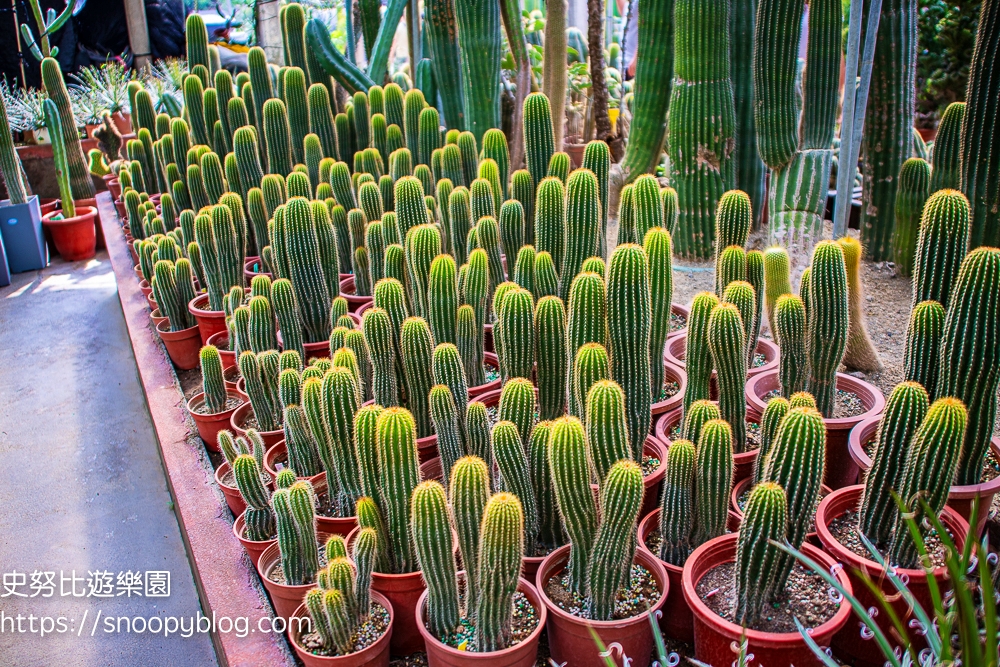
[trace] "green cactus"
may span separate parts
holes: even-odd
[[[682,432],[682,437],[689,440],[694,443],[699,441],[701,430],[705,423],[711,420],[718,420],[722,418],[718,407],[716,403],[705,399],[693,402],[689,408],[685,411]]]
[[[407,404],[417,424],[418,437],[426,437],[432,434],[428,397],[433,382],[431,370],[431,361],[433,353],[433,343],[430,330],[425,320],[419,317],[410,317],[403,322],[400,334],[400,355],[403,359],[405,380],[407,391]]]
[[[607,257],[607,230],[609,191],[609,178],[611,163],[611,154],[608,146],[603,140],[594,140],[585,145],[582,162],[582,168],[592,171],[596,176],[599,187],[599,195],[601,207],[601,224],[598,236],[598,256]]]
[[[723,296],[722,302],[735,305],[738,311],[743,325],[744,339],[744,354],[749,364],[753,356],[753,351],[750,347],[751,340],[756,329],[756,314],[755,310],[756,302],[755,292],[749,282],[743,281],[732,281],[727,287]]]
[[[478,572],[480,533],[483,513],[490,494],[490,473],[482,459],[474,456],[467,456],[456,461],[450,475],[448,491],[461,557],[467,572]],[[470,576],[466,581],[466,608],[472,610],[476,609],[479,587],[478,577]]]
[[[785,294],[778,299],[772,319],[775,337],[780,349],[779,374],[782,395],[786,398],[804,389],[808,360],[806,353],[806,342],[807,324],[806,311],[801,299],[795,295]]]
[[[171,331],[181,331],[197,325],[188,308],[188,303],[195,298],[191,272],[191,266],[188,260],[181,258],[175,263],[168,260],[158,260],[154,267],[155,274],[154,293],[157,303],[162,313],[168,317]]]
[[[535,295],[538,300],[546,296],[556,296],[558,292],[558,278],[552,256],[549,252],[540,251],[535,255],[534,272],[534,291]]]
[[[918,383],[926,388],[931,400],[935,397],[939,370],[940,348],[946,316],[945,309],[936,301],[925,301],[918,304],[912,311],[908,329],[904,354],[904,379]]]
[[[492,429],[490,439],[491,446],[498,467],[503,488],[519,498],[523,507],[523,522],[524,550],[528,553],[534,553],[538,529],[538,517],[526,450],[517,426],[513,422],[501,420]],[[484,587],[488,584],[480,580],[479,584]]]
[[[927,413],[914,435],[908,449],[899,494],[909,511],[915,514],[914,518],[918,527],[923,525],[924,505],[917,503],[915,499],[920,498],[934,516],[939,515],[947,501],[950,487],[958,471],[961,485],[960,459],[964,456],[963,440],[967,438],[968,415],[962,401],[956,398],[947,397],[936,400],[928,409]],[[892,543],[889,552],[889,561],[903,568],[915,568],[919,562],[918,549],[908,528],[906,519],[901,513],[897,513]],[[981,459],[976,459],[977,471],[981,473]]]
[[[375,307],[365,311],[362,321],[362,329],[371,354],[371,358],[374,374],[373,392],[375,403],[384,406],[396,406],[400,404],[396,364],[396,342],[392,324],[387,312],[381,308]]]
[[[462,101],[464,106],[465,124],[470,130],[477,144],[481,144],[486,130],[500,126],[500,72],[501,50],[500,8],[498,4],[483,5],[472,0],[462,0],[455,5],[455,21],[461,68]]]
[[[927,200],[923,208],[913,273],[913,305],[930,300],[938,301],[947,311],[950,303],[950,295],[962,262],[970,246],[970,204],[961,193],[955,190],[943,190],[934,193]]]
[[[573,390],[571,413],[582,418],[586,417],[587,398],[592,386],[599,381],[611,379],[610,364],[607,351],[603,345],[596,343],[586,343],[578,349],[573,365],[571,382]],[[583,419],[584,423],[589,427],[588,419]],[[608,466],[605,466],[602,472],[606,472]],[[599,480],[604,476],[598,474]]]
[[[644,238],[644,248],[647,260],[647,271],[650,282],[650,343],[649,348],[651,401],[655,402],[659,400],[663,385],[663,354],[667,337],[670,330],[671,303],[673,291],[672,274],[672,240],[670,234],[664,229],[654,229],[647,232]]]
[[[570,156],[564,152],[556,152],[551,156],[546,174],[546,177],[554,177],[558,178],[565,184],[571,169],[571,163]]]
[[[567,322],[566,311],[561,300],[553,295],[543,297],[537,302],[534,319],[535,323],[534,341],[537,364],[536,376],[538,388],[538,398],[540,418],[544,420],[556,419],[564,413],[566,408],[566,380],[567,366],[566,339]]]
[[[590,460],[594,470],[596,479],[602,483],[614,463],[621,460],[633,458],[626,429],[625,408],[625,396],[620,386],[613,381],[602,379],[592,384],[585,398],[586,410],[586,426]]]
[[[787,251],[780,247],[770,247],[763,254],[765,294],[765,305],[767,320],[772,330],[775,330],[774,310],[778,299],[785,294],[791,294],[790,275],[790,261]]]
[[[264,175],[258,154],[257,132],[252,126],[239,127],[234,134],[233,145],[242,183],[251,187],[262,187],[265,203],[275,205],[273,199],[269,200],[267,195],[272,194],[271,188],[265,186]],[[267,211],[273,215],[274,209],[272,205],[268,205]],[[282,181],[281,198],[281,204],[284,200],[283,185]]]
[[[464,176],[464,182],[470,185],[478,174],[478,163],[479,157],[478,142],[475,134],[469,131],[462,131],[459,135],[457,142],[460,151]]]
[[[576,417],[562,417],[553,422],[548,448],[550,471],[560,514],[571,543],[569,563],[567,569],[570,576],[570,590],[581,595],[586,595],[589,564],[598,526],[597,510],[589,483],[591,474],[587,459],[586,438],[583,426]]]
[[[418,120],[418,163],[430,166],[432,162],[432,154],[434,150],[441,148],[440,123],[438,112],[436,108],[430,106],[421,110]]]
[[[485,377],[483,367],[482,347],[479,341],[482,335],[482,326],[475,313],[475,309],[471,305],[463,304],[458,309],[456,316],[456,345],[462,360],[466,376],[471,386],[478,386],[485,383]]]
[[[262,482],[260,466],[254,456],[249,454],[241,454],[235,457],[231,465],[236,483],[242,497],[248,506],[244,518],[246,528],[245,537],[250,540],[261,541],[272,539],[276,533],[275,518],[269,503],[268,491]]]
[[[659,193],[660,189],[656,179],[653,175],[643,174],[632,184],[631,193],[632,211],[637,242],[642,242],[649,230],[656,227],[663,227],[663,211]]]
[[[919,158],[911,158],[902,164],[899,175],[899,182],[895,206],[895,224],[892,235],[893,256],[897,269],[903,276],[911,275],[921,215],[925,202],[930,194],[929,183],[931,175],[930,165],[926,161]]]
[[[753,473],[752,477],[755,484],[763,481],[769,454],[774,443],[782,421],[791,409],[789,401],[783,397],[777,396],[768,401],[760,421],[760,445],[757,456],[754,461]]]
[[[719,253],[716,262],[716,294],[721,298],[730,283],[736,281],[746,281],[746,253],[741,246],[728,246]]]
[[[780,574],[783,564],[783,553],[773,543],[784,543],[786,537],[789,512],[785,492],[779,484],[765,482],[754,487],[746,506],[743,522],[737,539],[736,570],[737,599],[736,610],[736,621],[746,626],[756,623],[768,603],[776,596],[783,592],[783,583]]]
[[[317,228],[309,202],[305,198],[292,197],[285,206],[285,222],[284,241],[287,248],[289,275],[296,297],[306,336],[307,342],[317,342],[328,339],[330,331],[329,312],[331,299],[338,295],[330,293],[323,271]]]
[[[534,271],[536,256],[534,247],[529,245],[525,245],[520,247],[516,257],[513,273],[513,280],[519,285],[533,294],[537,298],[534,281]]]
[[[429,270],[427,296],[427,314],[434,340],[436,344],[456,342],[455,325],[455,320],[458,303],[455,260],[449,255],[440,254],[433,259]]]
[[[249,340],[250,348],[256,353],[278,349],[275,325],[275,318],[269,299],[263,296],[255,296],[250,299],[249,306]]]
[[[737,452],[743,452],[746,445],[746,429],[745,424],[746,404],[742,389],[746,383],[745,342],[744,328],[738,307],[729,303],[723,303],[712,310],[708,323],[706,338],[713,363],[718,372],[719,405],[722,418],[731,425],[734,446]]]
[[[962,168],[961,163],[962,153],[961,149],[962,129],[966,114],[966,103],[963,101],[950,103],[942,115],[935,138],[933,156],[931,161],[932,167],[928,194],[944,189],[960,189],[961,185]]]
[[[661,503],[659,528],[661,541],[658,558],[675,566],[682,566],[692,550],[691,539],[695,521],[694,502],[694,491],[696,456],[695,448],[691,441],[684,439],[673,440],[668,451]]]
[[[453,542],[445,491],[442,485],[435,481],[427,481],[420,484],[413,490],[411,505],[413,542],[419,564],[428,588],[426,607],[428,630],[442,640],[452,634],[459,625],[460,618],[456,563],[453,548]]]
[[[534,387],[530,380],[523,378],[514,378],[504,384],[502,389],[497,412],[499,419],[515,423],[525,449],[534,424],[536,408],[535,394]]]
[[[391,407],[382,412],[378,417],[376,445],[382,470],[381,489],[385,507],[386,525],[396,573],[412,572],[418,567],[410,538],[410,517],[409,508],[412,493],[420,481],[416,442],[416,426],[411,414],[405,409]]]
[[[836,372],[847,348],[848,336],[848,292],[844,253],[838,242],[822,242],[818,243],[814,251],[809,278],[809,291],[807,347],[809,374],[806,389],[814,395],[820,412],[827,418],[833,417],[836,377]]]
[[[554,152],[554,134],[552,117],[548,97],[541,93],[530,93],[524,100],[523,123],[525,158],[527,169],[535,183],[540,183],[547,176],[549,163]]]
[[[513,493],[498,493],[487,501],[483,510],[478,557],[478,569],[476,573],[478,593],[475,600],[476,648],[480,652],[498,651],[508,647],[511,640],[513,594],[517,587],[522,558],[527,549],[521,537],[526,519],[522,510],[523,500]]]
[[[581,273],[574,281],[571,289],[566,327],[567,335],[566,340],[567,368],[573,368],[579,348],[588,343],[596,343],[607,348],[608,338],[607,310],[609,303],[606,294],[607,290],[604,282],[597,273]],[[568,376],[568,394],[571,398],[576,396],[574,373]],[[577,407],[575,399],[570,403],[570,414],[574,414]]]
[[[86,199],[95,197],[95,189],[88,170],[86,157],[83,151],[69,96],[59,64],[54,58],[46,57],[41,61],[41,78],[46,93],[55,106],[60,123],[58,130],[63,139],[65,158],[70,186],[72,193],[71,199]],[[46,114],[49,118],[55,114]]]
[[[560,265],[561,291],[560,295],[566,301],[569,297],[570,287],[584,260],[596,254],[598,250],[601,211],[599,196],[599,188],[596,176],[588,170],[575,170],[570,176],[566,188],[566,209],[562,259]],[[539,209],[543,203],[538,201]]]
[[[268,99],[263,106],[263,128],[267,152],[268,172],[274,174],[287,175],[292,171],[293,157],[291,148],[292,142],[285,104],[279,99]]]
[[[282,569],[286,583],[290,585],[298,585],[307,584],[314,580],[315,574],[319,568],[319,557],[316,535],[314,501],[314,491],[308,481],[297,481],[288,488],[279,488],[273,495],[271,501],[275,514]]]
[[[695,483],[695,503],[696,513],[693,545],[696,546],[725,533],[728,515],[729,499],[732,486],[734,463],[733,433],[729,423],[722,419],[714,419],[704,423],[701,429],[697,445]]]
[[[634,461],[620,460],[612,466],[601,486],[600,499],[600,510],[602,518],[594,540],[588,568],[588,582],[590,597],[590,617],[595,620],[610,620],[613,616],[619,591],[628,581],[636,546],[634,535],[636,523],[642,502],[643,491],[642,470]]]
[[[408,283],[411,287],[413,302],[417,314],[423,317],[428,315],[428,288],[430,277],[430,270],[434,258],[441,254],[442,246],[440,232],[435,225],[423,223],[410,228],[406,235],[405,251]]]
[[[397,179],[394,186],[394,193],[395,207],[401,236],[405,240],[410,229],[428,222],[423,186],[418,178],[410,176],[404,176]]]
[[[533,341],[534,333],[534,301],[530,292],[522,288],[514,288],[504,298],[497,314],[498,320],[494,333],[500,342],[497,349],[502,352],[501,362],[504,378],[532,378],[535,359],[535,353]]]

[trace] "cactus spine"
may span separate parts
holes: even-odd
[[[559,511],[571,543],[569,563],[567,569],[570,576],[570,590],[582,595],[586,595],[588,568],[598,522],[597,510],[589,484],[591,472],[588,466],[584,428],[576,417],[562,417],[553,422],[548,449],[550,469]]]
[[[950,303],[950,295],[961,264],[969,248],[970,212],[969,201],[957,190],[944,190],[932,194],[925,203],[920,225],[913,276],[913,305],[930,300],[938,301],[947,311]]]
[[[410,515],[409,511],[411,496],[420,480],[416,442],[416,428],[413,418],[407,410],[399,408],[387,408],[378,417],[376,442],[379,460],[383,470],[382,485],[382,496],[384,500],[386,523],[396,573],[413,572],[417,565],[416,558],[410,538]]]
[[[641,468],[634,461],[620,460],[612,466],[602,484],[600,496],[601,521],[594,542],[588,569],[588,584],[590,596],[590,617],[596,620],[610,620],[615,610],[615,601],[621,588],[628,580],[635,550],[634,530],[642,502],[643,485]]]
[[[756,486],[752,491],[745,510],[744,519],[746,527],[741,529],[737,540],[736,571],[737,597],[736,616],[739,623],[747,625],[757,622],[766,604],[784,589],[779,585],[783,554],[771,542],[783,543],[786,537],[789,512],[785,492],[779,484],[766,482]]]
[[[893,250],[892,255],[898,270],[903,276],[909,276],[912,270],[921,215],[925,201],[930,194],[929,183],[931,176],[930,164],[919,158],[911,158],[905,161],[900,169],[898,190],[895,205],[895,225],[892,238]]]
[[[281,554],[281,564],[285,580],[290,585],[300,585],[310,583],[319,569],[319,558],[316,536],[314,505],[314,491],[308,481],[299,481],[286,488],[278,488],[272,497],[271,502],[275,513],[279,547]]]
[[[935,397],[939,371],[940,349],[946,315],[944,308],[936,301],[926,301],[920,303],[913,309],[908,329],[904,354],[904,376],[906,380],[916,382],[925,388],[932,399]]]
[[[419,565],[428,588],[427,609],[427,627],[436,637],[443,638],[452,633],[459,624],[459,605],[457,579],[457,566],[455,560],[445,492],[441,484],[434,481],[420,483],[413,491],[411,505],[413,540]]]
[[[809,275],[809,291],[807,349],[809,361],[809,374],[806,388],[815,398],[820,412],[827,418],[833,417],[837,366],[841,363],[847,347],[849,311],[847,277],[843,250],[838,243],[823,241],[816,245]]]
[[[569,297],[570,287],[573,280],[579,272],[583,261],[597,253],[600,228],[601,205],[599,199],[599,186],[594,172],[584,169],[574,171],[570,176],[566,188],[566,208],[562,258],[560,274],[561,282],[561,296],[565,302]]]
[[[478,2],[474,0],[459,0],[455,5],[455,14],[461,70],[461,83],[466,125],[478,144],[482,144],[483,136],[488,129],[500,127],[500,71],[501,51],[500,4]]]
[[[702,292],[694,296],[687,324],[686,353],[685,365],[687,372],[687,382],[684,399],[684,412],[696,401],[709,399],[709,384],[713,365],[713,361],[707,339],[710,315],[719,303],[718,297],[709,292]]]
[[[929,187],[928,194],[944,189],[959,189],[961,185],[961,146],[962,128],[966,113],[966,102],[952,102],[945,110],[941,118],[935,138]]]
[[[787,294],[780,297],[775,308],[773,318],[775,336],[780,348],[779,374],[782,396],[786,398],[804,389],[808,361],[806,353],[806,311],[801,299],[794,295]]]
[[[643,245],[646,255],[650,289],[651,320],[649,342],[650,380],[651,400],[656,403],[661,395],[663,384],[663,353],[670,326],[671,303],[673,290],[672,275],[672,240],[670,234],[664,229],[651,229],[645,236]]]
[[[719,399],[719,406],[722,416],[731,426],[736,451],[743,452],[746,443],[745,424],[746,403],[743,394],[743,388],[746,383],[745,340],[744,326],[738,307],[729,303],[723,303],[712,310],[707,327],[707,341],[713,362],[718,371]]]

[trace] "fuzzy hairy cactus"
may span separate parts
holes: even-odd
[[[837,368],[840,364],[847,348],[849,317],[848,283],[843,250],[839,243],[822,241],[815,247],[809,277],[809,292],[807,350],[809,361],[808,391],[814,395],[820,412],[827,418],[833,417]]]
[[[454,632],[460,621],[457,576],[457,567],[454,554],[451,526],[449,522],[445,490],[441,484],[435,481],[427,481],[420,484],[413,490],[411,504],[413,542],[418,562],[428,589],[426,612],[428,628],[437,638],[444,638]]]
[[[707,338],[710,315],[719,303],[718,298],[710,292],[699,292],[693,299],[687,323],[686,354],[685,364],[687,373],[687,383],[684,396],[684,407],[685,413],[695,401],[710,399],[710,380],[713,367],[713,362]]]
[[[764,482],[753,488],[746,506],[737,542],[736,567],[737,600],[736,609],[736,621],[744,625],[755,623],[768,603],[784,589],[779,585],[783,554],[771,542],[783,543],[786,537],[789,512],[785,492],[779,484]]]

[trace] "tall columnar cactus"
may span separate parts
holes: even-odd
[[[582,595],[587,592],[587,582],[588,568],[598,523],[597,510],[589,483],[591,474],[587,459],[585,431],[579,420],[574,417],[563,417],[553,422],[548,449],[550,469],[557,502],[571,546],[568,566],[570,590]]]
[[[478,570],[475,575],[478,580],[478,592],[475,608],[477,651],[497,651],[508,647],[511,637],[513,594],[517,587],[522,558],[526,551],[521,537],[525,520],[522,508],[523,503],[516,495],[509,493],[498,493],[489,499],[484,508],[481,528]]]
[[[931,163],[932,167],[928,194],[944,189],[959,189],[961,185],[962,166],[961,161],[962,153],[961,148],[962,128],[966,113],[966,102],[950,103],[942,115],[935,138]]]
[[[455,319],[458,306],[457,281],[457,271],[454,259],[449,255],[440,254],[434,258],[429,269],[427,296],[427,317],[436,344],[456,342],[455,331]]]
[[[470,304],[462,304],[456,314],[456,345],[462,360],[466,376],[471,387],[485,384],[485,376],[483,366],[483,351],[479,341],[482,330],[482,326],[476,316],[476,310]]]
[[[566,191],[562,182],[556,178],[545,178],[538,184],[535,202],[534,233],[536,246],[539,252],[545,251],[549,253],[554,261],[557,274],[561,271],[565,241],[566,207]]]
[[[247,126],[238,128],[233,135],[234,151],[242,182],[252,187],[261,187],[266,201],[268,192],[263,186],[262,181],[264,174],[258,154],[258,140],[256,131],[253,127]],[[273,215],[273,209],[269,208],[268,211]]]
[[[721,295],[726,286],[721,284],[718,268],[723,250],[735,245],[741,249],[746,246],[753,221],[753,208],[749,196],[741,190],[732,190],[723,194],[718,203],[715,224],[717,278],[717,294]]]
[[[682,566],[692,549],[691,539],[695,520],[695,502],[694,493],[696,458],[695,446],[690,440],[678,439],[673,441],[668,451],[661,503],[659,528],[661,539],[659,558],[673,565]]]
[[[246,539],[258,541],[269,540],[275,536],[275,517],[269,502],[268,491],[262,482],[260,465],[252,454],[241,454],[235,457],[231,465],[236,483],[242,497],[247,504],[247,510],[244,516],[246,530],[245,535]]]
[[[66,163],[68,167],[68,173],[73,199],[86,199],[95,197],[95,189],[88,170],[86,157],[82,148],[69,94],[65,85],[59,63],[51,57],[42,59],[41,68],[42,83],[48,97],[55,104],[60,122],[61,133],[65,144]]]
[[[285,104],[279,99],[268,99],[264,104],[262,110],[263,123],[262,124],[267,152],[268,169],[269,173],[287,175],[292,171],[293,161],[289,124]]]
[[[329,316],[331,299],[338,295],[330,293],[323,271],[316,227],[309,202],[305,199],[296,197],[289,200],[285,207],[285,240],[290,279],[295,292],[306,335],[307,342],[318,342],[328,338],[330,330]]]
[[[781,544],[786,540],[788,518],[790,514],[785,492],[780,485],[768,481],[753,488],[747,504],[737,542],[736,565],[736,579],[737,597],[735,614],[737,621],[745,626],[756,623],[768,603],[783,591],[781,572],[785,555],[773,543]]]
[[[647,270],[650,283],[651,316],[649,356],[650,362],[650,385],[652,402],[658,402],[663,384],[663,353],[670,326],[671,303],[673,290],[672,277],[672,240],[669,232],[662,228],[650,230],[645,236],[644,245],[648,266]]]
[[[645,436],[649,429],[651,416],[650,357],[650,337],[651,321],[649,285],[646,254],[640,246],[627,244],[616,249],[609,262],[607,280],[609,349],[612,377],[625,391],[629,439],[632,446],[634,460],[640,461]]]
[[[774,334],[780,349],[779,374],[782,395],[786,398],[804,389],[808,362],[805,346],[807,327],[805,306],[796,295],[786,294],[779,298],[773,314]]]
[[[324,400],[324,415],[329,435],[328,447],[334,463],[334,471],[340,493],[344,494],[352,505],[362,494],[357,457],[354,447],[353,430],[353,420],[360,403],[360,394],[356,380],[355,370],[342,366],[335,366],[324,376],[322,388]]]
[[[929,300],[939,301],[945,309],[949,309],[951,292],[961,264],[970,246],[970,206],[964,195],[956,190],[942,190],[931,195],[924,205],[917,245],[913,276],[913,305]]]
[[[612,466],[601,486],[600,505],[602,519],[595,537],[588,569],[588,581],[590,597],[590,616],[595,620],[610,620],[613,616],[619,591],[628,580],[635,551],[635,542],[633,534],[642,502],[643,490],[642,471],[634,461],[620,460]]]
[[[723,302],[735,305],[739,313],[743,325],[744,337],[744,352],[748,364],[752,362],[754,352],[750,346],[757,326],[755,307],[756,296],[751,283],[744,281],[734,281],[729,284],[723,295]]]
[[[534,319],[535,329],[534,335],[535,355],[537,363],[536,377],[540,418],[544,421],[555,419],[562,415],[566,408],[566,380],[567,366],[566,341],[567,321],[565,308],[562,301],[557,297],[551,295],[540,298],[536,304]]]
[[[427,105],[421,89],[408,90],[404,97],[404,121],[403,126],[407,147],[415,163],[420,164],[419,122],[420,114]]]
[[[186,20],[185,32],[187,57],[189,70],[197,65],[201,65],[206,68],[210,68],[207,30],[202,16],[195,14],[190,14]]]
[[[733,434],[728,423],[723,420],[712,420],[705,423],[702,427],[697,446],[695,482],[695,503],[696,513],[694,538],[694,546],[725,533],[728,514],[728,503],[725,499],[729,498],[733,480]]]
[[[286,488],[278,488],[272,497],[271,502],[275,514],[282,569],[286,583],[290,585],[300,585],[310,583],[319,569],[319,555],[316,540],[315,511],[315,493],[309,481],[299,481]]]
[[[527,438],[522,439],[515,423],[501,419],[491,430],[490,440],[503,488],[518,497],[523,505],[524,517],[523,527],[525,548],[528,553],[535,553],[538,528],[538,517],[525,444]]]
[[[900,167],[912,153],[912,133],[915,99],[913,95],[917,52],[916,35],[917,5],[909,0],[893,0],[882,7],[872,71],[872,86],[864,129],[863,184],[861,226],[861,237],[867,256],[875,261],[891,257],[891,238]]]
[[[610,469],[617,461],[633,458],[626,428],[624,393],[619,385],[611,380],[603,379],[592,383],[585,398],[586,412],[586,426],[589,456],[597,480],[602,485]]]
[[[836,391],[836,372],[844,356],[848,344],[849,310],[847,276],[843,249],[837,242],[821,241],[815,248],[809,276],[809,292],[807,350],[809,361],[809,374],[806,389],[814,395],[820,412],[827,418],[833,417]]]
[[[909,276],[912,271],[921,216],[926,201],[931,192],[929,184],[931,177],[930,165],[922,158],[911,158],[905,161],[900,170],[898,188],[895,205],[895,224],[892,238],[893,250],[892,255],[898,271],[905,276]]]
[[[455,9],[452,3],[433,0],[424,7],[424,32],[430,45],[433,56],[431,60],[435,80],[441,83],[439,90],[445,124],[448,128],[456,129],[460,131],[465,129],[464,105],[460,80],[461,75],[460,58],[455,30]]]
[[[503,351],[502,365],[505,378],[532,378],[535,361],[534,336],[534,301],[530,292],[522,288],[515,288],[505,296],[497,313],[498,321],[494,333],[499,333],[501,342],[497,349]]]
[[[435,481],[427,481],[418,485],[413,491],[411,505],[413,540],[419,565],[428,589],[426,608],[428,630],[439,638],[445,638],[455,631],[460,621],[456,563],[453,548],[453,541],[445,491],[441,484]]]
[[[611,376],[610,369],[610,364],[607,351],[603,345],[596,343],[586,343],[578,349],[571,371],[572,375],[571,384],[573,391],[569,413],[581,417],[585,422],[587,396],[592,386],[600,380],[609,380]]]
[[[154,295],[162,314],[167,315],[171,331],[180,331],[197,325],[188,308],[188,303],[194,299],[194,288],[192,280],[191,265],[187,259],[180,258],[176,263],[165,260],[158,260],[154,267],[155,274]]]
[[[964,455],[963,444],[967,431],[968,414],[961,400],[945,396],[931,404],[925,417],[914,435],[906,456],[906,463],[899,494],[909,511],[914,513],[917,525],[923,532],[924,509],[915,499],[920,498],[935,516],[939,515],[946,503],[951,485],[960,466],[960,458]],[[889,551],[889,561],[901,567],[908,568],[916,567],[919,560],[917,548],[903,516],[897,512],[893,541]],[[977,460],[977,472],[981,472],[981,460]]]
[[[909,381],[917,382],[926,389],[932,400],[936,395],[940,358],[940,349],[946,316],[944,308],[937,301],[925,301],[918,304],[911,313],[904,353],[904,378]]]
[[[536,254],[534,247],[529,245],[523,245],[517,253],[517,257],[512,274],[513,281],[533,294],[536,298],[540,298],[538,292],[535,288],[534,273]]]
[[[780,396],[775,396],[768,401],[760,421],[760,445],[757,457],[755,458],[752,478],[755,485],[763,480],[768,463],[769,455],[774,444],[783,419],[791,409],[790,401]]]
[[[417,424],[418,437],[425,437],[432,434],[432,427],[429,410],[428,397],[433,381],[431,369],[431,363],[433,352],[433,343],[430,329],[424,319],[419,317],[410,317],[403,322],[400,334],[400,355],[403,360],[407,394],[407,404]]]
[[[876,447],[866,481],[859,512],[859,527],[862,533],[876,544],[887,544],[892,535],[898,510],[891,493],[901,491],[905,467],[912,439],[926,416],[929,406],[928,392],[916,382],[902,382],[895,387],[888,399],[876,437]]]
[[[712,249],[716,203],[723,193],[735,186],[736,170],[735,149],[736,133],[733,91],[729,76],[730,65],[729,8],[725,5],[695,0],[674,3],[675,29],[679,35],[692,35],[691,39],[676,40],[674,46],[674,74],[679,84],[672,87],[670,106],[676,112],[669,114],[667,151],[671,161],[679,203],[679,216],[674,240],[678,254],[687,257],[709,257]]]
[[[315,83],[308,88],[307,97],[307,102],[309,126],[309,131],[317,135],[320,139],[325,156],[337,160],[339,156],[336,129],[329,94],[326,87],[319,83]]]
[[[560,274],[561,280],[561,295],[564,300],[568,299],[572,281],[579,272],[584,261],[597,253],[601,223],[601,206],[599,196],[599,185],[593,172],[581,168],[571,174],[566,187],[566,203],[565,226],[563,236],[563,248]]]
[[[428,396],[429,411],[434,428],[437,435],[437,443],[442,469],[442,478],[447,482],[450,478],[450,474],[455,462],[465,454],[464,436],[459,421],[459,412],[451,391],[447,385],[437,384],[430,389]]]
[[[410,502],[413,491],[420,481],[416,442],[416,426],[412,416],[407,410],[400,408],[387,408],[378,417],[376,442],[382,473],[382,496],[384,500],[384,514],[396,573],[413,572],[418,567],[410,538]]]
[[[27,197],[22,172],[22,168],[13,145],[13,136],[10,129],[5,99],[0,99],[0,173],[6,186],[10,203],[16,205],[26,203]]]
[[[968,424],[958,470],[957,484],[976,484],[980,482],[982,463],[991,435],[996,412],[995,394],[1000,383],[1000,347],[997,330],[999,308],[996,286],[1000,276],[1000,250],[989,248],[980,248],[970,253],[963,262],[952,294],[941,345],[940,367],[936,395],[956,397],[965,403],[968,410]]]
[[[396,364],[396,343],[392,323],[387,312],[381,308],[375,307],[366,311],[362,320],[362,329],[371,354],[373,370],[373,393],[376,404],[387,406],[396,406],[400,404],[399,391]]]
[[[713,362],[718,372],[719,404],[722,418],[728,422],[732,429],[734,446],[737,452],[743,452],[746,445],[746,428],[745,424],[746,404],[742,389],[746,383],[745,340],[744,327],[738,308],[732,304],[722,303],[711,311],[707,328],[707,342]]]
[[[461,83],[466,125],[478,144],[482,143],[483,136],[488,129],[500,127],[500,71],[501,49],[500,8],[498,3],[484,3],[480,0],[461,0],[455,4],[455,13],[461,71]]]
[[[587,343],[596,343],[608,347],[607,290],[604,282],[598,274],[589,272],[578,275],[574,281],[570,293],[569,307],[567,313],[567,340],[566,348],[567,368],[572,369],[579,349]],[[567,376],[568,394],[572,399],[576,394],[574,376],[571,371]],[[570,414],[575,414],[578,407],[574,401],[570,401]]]
[[[478,579],[474,574],[478,571],[480,536],[483,512],[490,496],[490,484],[491,474],[483,460],[475,456],[466,456],[456,461],[451,471],[448,487],[449,502],[457,536],[460,554],[467,573],[473,573],[466,581],[466,610],[475,610],[479,592]]]
[[[693,443],[699,442],[701,430],[706,423],[712,420],[718,420],[722,418],[717,403],[706,399],[695,401],[685,412],[683,426],[681,433],[682,437],[689,440]]]
[[[713,366],[713,361],[708,343],[708,324],[711,313],[719,303],[719,299],[711,292],[702,292],[694,295],[687,323],[685,362],[687,374],[687,383],[684,396],[684,407],[685,413],[695,401],[710,399],[710,382]]]
[[[734,281],[746,281],[746,253],[741,246],[727,246],[719,253],[716,263],[716,294],[721,297],[730,283]]]
[[[636,241],[641,243],[649,229],[656,227],[663,227],[663,212],[660,198],[658,181],[652,175],[644,174],[637,179],[632,185],[631,192],[632,214],[634,219]]]
[[[774,313],[776,304],[781,296],[792,293],[790,281],[790,261],[787,251],[779,247],[771,247],[764,252],[765,296],[765,308],[768,322],[773,332],[775,328]]]
[[[548,98],[542,93],[531,93],[524,99],[523,121],[525,160],[526,167],[535,183],[540,183],[547,176],[548,168],[554,150],[553,122]]]

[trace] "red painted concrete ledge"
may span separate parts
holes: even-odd
[[[97,196],[99,213],[141,382],[149,408],[161,455],[204,614],[209,617],[248,617],[250,630],[258,629],[260,620],[274,615],[254,567],[233,534],[231,514],[220,491],[215,486],[212,467],[186,408],[176,375],[163,346],[152,327],[147,303],[138,286],[122,227],[109,192]],[[256,631],[240,639],[235,633],[212,632],[212,638],[219,664],[234,667],[266,665],[270,667],[293,666],[296,662],[283,635]]]

